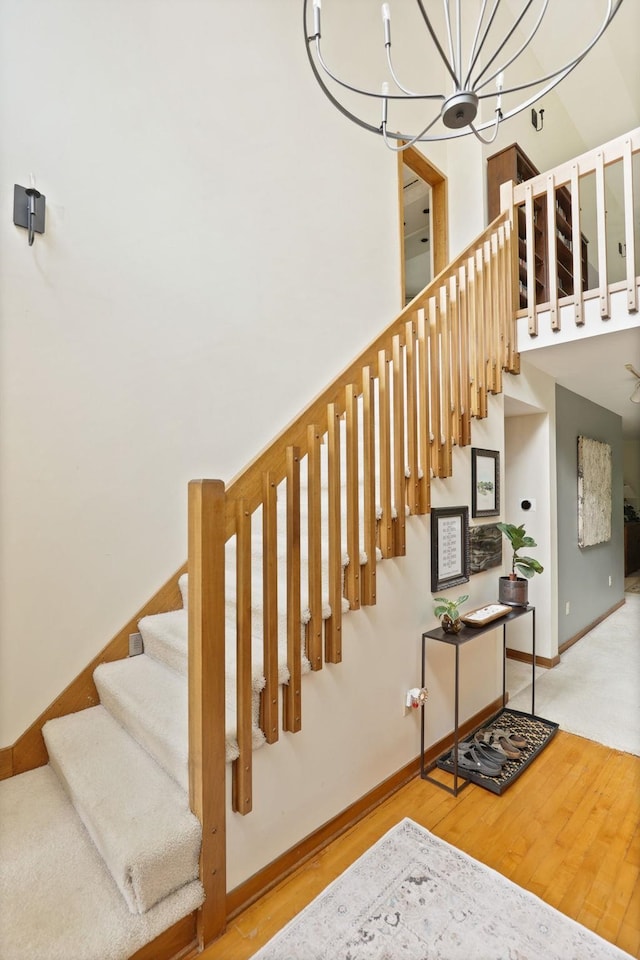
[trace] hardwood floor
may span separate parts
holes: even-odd
[[[500,798],[473,784],[455,798],[417,777],[229,924],[226,934],[200,955],[205,960],[246,960],[374,842],[406,815],[441,837],[496,870],[634,956],[640,958],[640,759],[560,731],[531,767]]]

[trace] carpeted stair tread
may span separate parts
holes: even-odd
[[[189,809],[188,796],[166,772],[133,740],[102,705],[49,721],[42,729],[51,765],[62,783],[132,912],[142,914],[175,890],[198,877],[198,861],[201,838],[201,825]]]
[[[54,772],[49,765],[0,782],[0,959],[5,960],[127,960],[137,951],[201,905],[204,895],[200,881],[193,881],[180,888],[142,915],[131,913]]]
[[[188,793],[188,707],[187,684],[185,677],[145,654],[99,665],[94,672],[94,678],[101,702],[115,718],[184,790]]]
[[[187,637],[187,614],[185,608],[168,612],[147,616],[138,621],[138,628],[142,636],[145,654],[163,663],[186,677],[188,660]]]
[[[131,736],[137,741],[184,790],[188,793],[188,689],[186,677],[145,654],[102,664],[94,672],[94,678],[102,703]],[[225,750],[227,763],[235,760],[239,754],[237,742],[235,703],[235,676],[232,671],[227,674],[226,693],[226,731]],[[254,669],[252,701],[252,749],[257,749],[265,743],[265,737],[258,724],[259,712],[259,694],[265,683],[260,669]],[[303,672],[307,672],[311,667],[304,657]],[[288,679],[286,665],[281,672],[281,678]]]

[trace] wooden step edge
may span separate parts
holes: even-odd
[[[353,826],[419,774],[421,760],[418,756],[326,823],[227,894],[227,923],[234,918],[310,859]],[[503,707],[501,696],[460,725],[459,737],[463,737],[487,721]],[[448,735],[425,752],[425,763],[428,765],[453,746],[454,734],[452,729]]]
[[[93,681],[93,672],[100,663],[128,658],[129,634],[137,632],[139,619],[147,615],[170,611],[182,607],[182,598],[177,581],[187,568],[186,562],[120,631],[28,728],[11,747],[0,748],[0,780],[45,765],[48,761],[48,756],[42,735],[42,728],[47,721],[94,706],[99,703],[99,697]]]
[[[4,748],[0,748],[0,780],[7,779],[13,775],[13,747],[8,747]]]
[[[153,940],[134,953],[128,960],[190,960],[198,955],[196,932],[197,912],[195,910],[166,930]]]

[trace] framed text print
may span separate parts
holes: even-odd
[[[434,508],[431,512],[431,593],[436,593],[468,581],[470,577],[469,558],[469,529],[468,506],[446,508]]]

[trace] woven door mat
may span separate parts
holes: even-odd
[[[458,776],[471,781],[498,795],[502,794],[527,768],[552,739],[558,729],[558,724],[531,714],[505,708],[490,721],[477,729],[492,726],[521,735],[527,742],[527,746],[521,749],[521,756],[517,759],[505,761],[499,776],[489,777],[477,772],[465,770],[458,766]],[[437,766],[450,773],[454,774],[453,750],[438,759]],[[473,734],[469,734],[468,740],[473,740]]]

